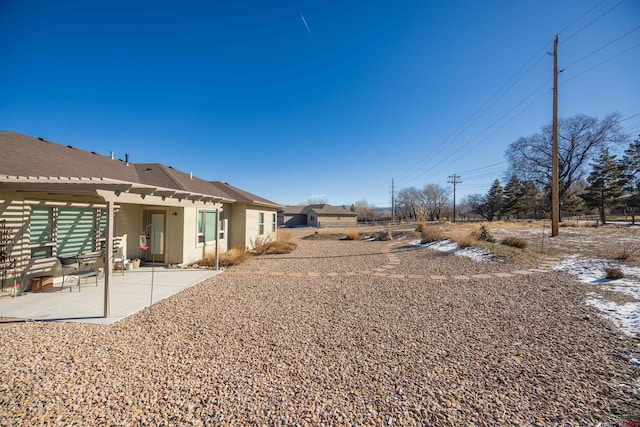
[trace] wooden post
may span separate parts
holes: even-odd
[[[104,304],[103,317],[106,318],[110,317],[110,285],[112,274],[113,252],[114,214],[114,201],[106,201],[106,210],[107,218],[105,235],[106,239],[105,244],[106,246],[104,272]]]
[[[553,112],[552,135],[552,170],[551,209],[552,230],[551,237],[559,236],[559,218],[560,214],[559,203],[559,169],[558,146],[558,35],[555,36],[554,43],[554,64],[553,79],[554,83],[553,90]]]

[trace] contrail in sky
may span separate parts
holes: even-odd
[[[313,34],[312,33],[302,13],[300,13],[301,18],[304,25],[309,34]]]

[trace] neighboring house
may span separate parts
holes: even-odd
[[[10,255],[17,260],[16,271],[29,277],[51,273],[56,269],[56,257],[100,250],[110,251],[114,239],[125,239],[126,258],[143,258],[165,264],[187,264],[235,246],[247,247],[256,237],[271,235],[275,230],[276,213],[280,205],[226,184],[206,181],[160,163],[135,163],[74,148],[12,132],[1,131],[0,138],[0,223],[4,223],[12,245]],[[146,241],[147,250],[138,249]]]
[[[350,210],[325,204],[316,204],[304,206],[299,205],[293,206],[286,206],[278,212],[278,225],[286,227],[306,226],[319,227],[328,227],[353,226],[357,224],[357,213],[350,211]]]
[[[294,227],[307,226],[307,214],[302,212],[306,206],[302,205],[288,205],[278,211],[278,226],[283,227]]]

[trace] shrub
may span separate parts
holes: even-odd
[[[360,239],[360,235],[359,232],[355,231],[350,231],[345,234],[345,240],[358,240]]]
[[[266,254],[269,247],[273,241],[272,237],[270,235],[263,237],[259,236],[252,240],[251,239],[251,244],[252,248],[251,252],[256,255],[261,255]]]
[[[295,243],[291,242],[291,233],[281,230],[277,233],[275,241],[271,235],[263,237],[256,237],[251,243],[253,248],[251,252],[256,255],[273,254],[282,254],[289,253],[296,247]]]
[[[527,242],[519,238],[515,237],[507,237],[502,240],[501,244],[504,245],[514,247],[521,249],[525,249],[527,246]]]
[[[483,224],[481,224],[479,230],[475,232],[474,233],[477,240],[486,241],[486,242],[495,243],[496,239],[492,236],[487,227]]]
[[[640,254],[640,245],[638,246],[628,244],[624,244],[620,247],[619,247],[615,253],[614,258],[616,260],[625,261],[634,258]]]
[[[616,267],[605,267],[606,278],[609,279],[613,280],[620,279],[624,277],[624,274],[620,268]]]
[[[478,239],[476,233],[471,233],[462,235],[458,235],[450,239],[455,242],[459,247],[464,248],[471,247],[477,245]]]
[[[219,265],[222,267],[227,267],[240,264],[248,260],[251,256],[249,252],[245,249],[239,248],[234,248],[219,254]]]
[[[219,267],[227,267],[240,264],[248,260],[251,256],[249,252],[244,249],[240,248],[234,248],[224,252],[220,253],[218,263]],[[211,254],[203,259],[196,263],[198,266],[211,268],[215,268],[215,255]]]
[[[415,231],[418,232],[422,233],[423,232],[427,229],[427,225],[425,221],[420,221],[417,225]]]
[[[445,239],[444,233],[442,231],[439,227],[433,226],[435,227],[425,227],[421,232],[421,244],[425,244],[443,240]]]

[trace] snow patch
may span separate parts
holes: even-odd
[[[492,259],[489,253],[476,248],[460,248],[457,244],[447,239],[441,241],[423,244],[418,240],[409,242],[410,245],[421,247],[425,247],[460,256],[468,257],[478,262],[491,262]]]
[[[621,303],[610,301],[598,293],[591,293],[585,303],[599,309],[604,317],[612,321],[620,331],[632,337],[640,338],[640,268],[621,265],[605,259],[589,259],[574,255],[557,262],[554,266],[554,270],[560,270],[576,276],[582,282],[598,286],[601,290],[619,293],[630,297],[636,301]],[[618,268],[624,273],[624,278],[615,280],[607,279],[605,270],[608,266]]]

